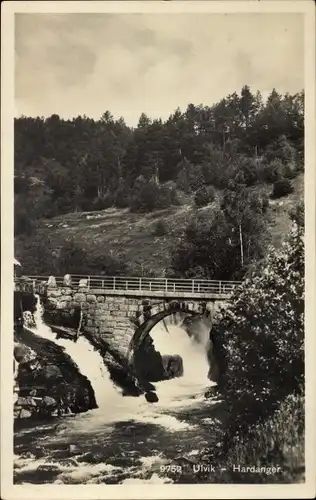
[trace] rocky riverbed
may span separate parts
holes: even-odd
[[[80,372],[78,367],[67,353],[59,346],[47,339],[42,338],[26,328],[16,329],[14,337],[15,389],[16,399],[14,407],[14,413],[16,417],[27,417],[40,418],[44,416],[76,413],[89,410],[97,407],[94,393],[90,381]]]

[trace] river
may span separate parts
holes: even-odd
[[[70,415],[35,423],[26,418],[15,423],[15,454],[14,479],[16,484],[106,484],[194,482],[194,473],[192,467],[196,456],[200,456],[210,448],[217,445],[215,409],[222,403],[213,399],[205,399],[204,392],[211,384],[207,376],[209,368],[206,353],[206,347],[209,330],[201,327],[199,338],[190,338],[181,326],[181,317],[166,318],[165,325],[160,321],[151,332],[155,347],[162,354],[179,354],[183,357],[184,373],[182,377],[154,384],[160,401],[151,405],[142,397],[123,397],[112,381],[100,355],[82,335],[76,343],[56,337],[49,327],[42,322],[42,308],[38,305],[35,317],[37,327],[33,329],[34,333],[64,347],[84,375],[88,377],[94,390],[98,408],[81,414]]]

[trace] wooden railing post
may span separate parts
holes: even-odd
[[[195,283],[194,278],[192,281],[192,293],[194,293]]]
[[[116,279],[114,276],[113,281],[113,290],[117,289],[116,288]]]
[[[219,281],[219,294],[221,294],[221,281]]]
[[[142,288],[142,280],[140,277],[139,282],[139,289],[141,292]]]
[[[88,276],[88,278],[87,282],[88,286],[87,287],[89,291],[90,289],[90,276]]]
[[[169,280],[165,279],[165,290],[167,293],[168,289],[168,281]]]

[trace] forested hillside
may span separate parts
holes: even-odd
[[[160,262],[156,269],[153,253],[161,247],[166,273],[181,276],[202,276],[221,279],[243,276],[251,266],[263,257],[271,235],[277,198],[298,200],[295,186],[301,189],[304,166],[304,93],[280,95],[275,89],[264,103],[259,92],[254,93],[246,86],[238,93],[233,93],[212,106],[189,104],[185,111],[175,110],[166,121],[152,120],[143,113],[135,129],[127,126],[123,118],[115,119],[108,110],[96,121],[84,116],[65,121],[55,114],[47,119],[24,117],[15,119],[15,223],[16,251],[27,272],[39,273],[90,272],[109,274],[121,272],[136,274],[158,274],[162,272]],[[142,247],[140,263],[129,254],[136,251],[135,235],[142,233],[141,224],[147,237],[148,254]],[[168,256],[164,254],[162,247],[167,247]]]

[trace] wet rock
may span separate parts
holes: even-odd
[[[57,406],[57,403],[55,399],[49,396],[44,396],[44,397],[41,401],[41,405],[46,406],[46,407]]]
[[[62,379],[63,377],[62,373],[60,369],[57,365],[46,365],[48,366],[44,367],[44,373],[45,377],[50,378],[58,379]]]
[[[27,329],[22,332],[15,332],[15,342],[14,357],[21,360],[17,368],[16,383],[19,392],[15,404],[14,411],[15,417],[20,418],[32,417],[37,418],[68,414],[70,410],[74,413],[83,412],[97,407],[94,393],[89,380],[79,372],[78,367],[61,347],[50,341],[37,336]]]
[[[30,349],[23,345],[18,343],[15,343],[14,350],[14,357],[16,361],[20,363],[20,362],[27,361],[30,357]]]
[[[210,398],[215,396],[218,395],[219,389],[217,385],[215,386],[211,386],[213,387],[208,388],[204,395],[206,398]]]
[[[147,335],[144,340],[142,344],[135,350],[133,357],[133,364],[135,368],[138,379],[144,381],[156,382],[164,379],[164,369],[161,354],[155,350],[151,337]]]
[[[79,452],[79,450],[77,446],[73,444],[70,444],[69,447],[69,452],[71,455],[78,454]]]
[[[34,449],[34,453],[37,458],[43,457],[45,456],[45,452],[44,448],[40,446],[36,446]]]
[[[163,355],[162,357],[162,361],[164,369],[164,378],[169,379],[170,379],[183,376],[183,361],[181,356],[177,355]]]
[[[23,314],[23,325],[28,328],[35,328],[36,326],[35,320],[33,315],[31,311],[24,311]]]
[[[30,418],[32,416],[32,412],[23,408],[19,411],[18,417],[23,419],[24,418]]]
[[[156,393],[151,391],[145,394],[145,399],[146,397],[147,402],[154,403],[159,401],[159,399]]]
[[[35,407],[37,406],[36,402],[32,397],[28,396],[29,397],[18,397],[17,401],[16,402],[16,407],[19,408],[27,409],[31,407]]]

